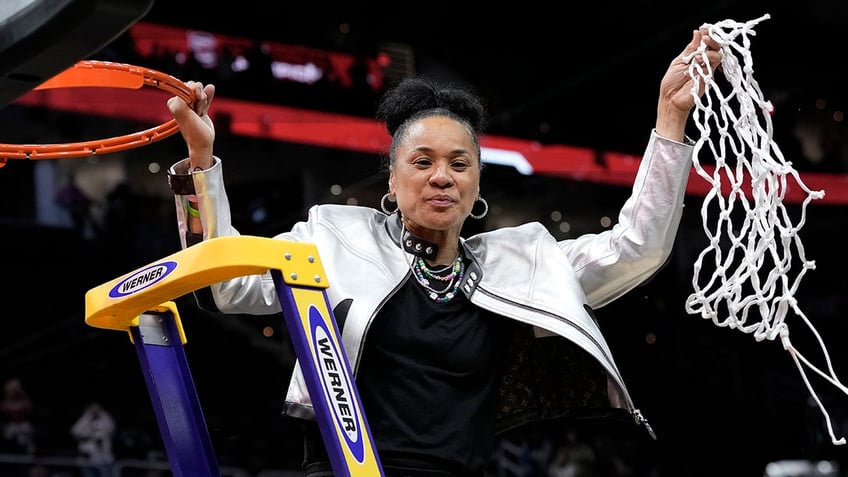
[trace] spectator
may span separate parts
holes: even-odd
[[[2,401],[0,401],[0,410],[2,414],[2,443],[0,443],[0,452],[19,454],[34,454],[36,450],[35,437],[35,429],[31,419],[33,404],[21,381],[17,378],[11,378],[4,383]]]
[[[79,455],[83,462],[84,466],[82,470],[85,477],[110,477],[114,458],[112,449],[113,443],[113,438],[116,428],[114,418],[98,402],[94,402],[85,408],[83,413],[73,425],[70,432],[77,442]]]

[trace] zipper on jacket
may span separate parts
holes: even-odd
[[[637,426],[644,426],[647,431],[652,439],[656,440],[657,438],[655,433],[651,426],[648,422],[646,418],[644,418],[640,410],[635,408],[633,409],[633,415],[635,422]]]
[[[386,295],[376,308],[370,317],[367,325],[363,331],[363,338],[360,340],[359,351],[357,355],[356,363],[352,367],[352,371],[355,377],[359,364],[360,364],[368,334],[373,321],[385,305],[409,279],[412,275],[411,269],[409,269],[403,279],[399,282],[397,286],[392,289],[390,293]]]
[[[638,425],[644,425],[651,436],[656,439],[654,431],[636,407],[620,373],[612,357],[607,354],[596,340],[581,327],[574,324],[574,322],[565,317],[561,317],[557,315],[553,315],[544,311],[505,299],[478,286],[476,291],[484,294],[498,301],[510,304],[516,307],[532,311],[535,313],[546,315],[570,324],[572,328],[577,330],[594,344],[614,370],[613,376],[616,380],[622,390],[623,396],[626,401],[628,408],[633,415]]]
[[[558,320],[568,322],[571,326],[571,327],[577,330],[596,346],[598,350],[602,352],[607,361],[614,365],[613,359],[605,353],[600,343],[589,334],[583,330],[583,328],[574,324],[574,322],[565,317],[561,317],[526,305],[509,300],[507,300],[478,286],[476,290],[498,301],[511,304],[516,307],[531,311],[535,313],[546,315]],[[616,367],[616,372],[620,380],[622,379]]]

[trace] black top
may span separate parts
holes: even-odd
[[[435,303],[414,277],[410,276],[374,319],[368,331],[356,382],[365,415],[382,464],[441,469],[462,472],[480,470],[490,462],[495,443],[495,415],[497,407],[497,379],[511,321],[472,305],[461,292],[448,303]],[[314,454],[318,434],[313,431],[311,444],[307,439],[306,463],[327,459],[324,449]]]
[[[473,305],[460,293],[450,302],[441,304],[432,301],[414,278],[410,278],[380,312],[368,331],[357,379],[357,385],[366,417],[382,462],[390,463],[393,457],[402,457],[405,461],[419,457],[428,461],[443,461],[450,468],[469,470],[479,469],[489,462],[494,446],[498,358],[503,355],[506,320]]]

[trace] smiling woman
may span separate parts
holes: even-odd
[[[274,238],[316,244],[333,285],[326,291],[337,321],[342,324],[342,338],[386,477],[417,476],[481,477],[490,468],[498,433],[551,419],[568,430],[573,419],[616,417],[653,437],[653,430],[632,398],[593,311],[617,299],[658,272],[669,257],[682,213],[682,204],[691,165],[692,144],[685,142],[684,129],[694,102],[691,92],[695,81],[686,74],[688,66],[678,54],[661,81],[658,115],[629,197],[619,211],[618,222],[603,232],[558,240],[538,221],[463,237],[465,221],[485,219],[489,208],[481,193],[481,136],[489,120],[484,102],[473,89],[430,77],[412,76],[400,79],[377,103],[376,115],[392,139],[385,154],[388,189],[378,209],[349,204],[311,205],[305,218]],[[168,171],[173,188],[181,246],[186,249],[221,237],[241,235],[233,224],[223,178],[224,159],[212,154],[217,130],[209,114],[217,89],[216,85],[189,81],[196,101],[190,105],[177,96],[167,100],[188,149],[188,157],[173,164]],[[304,469],[309,477],[344,475],[344,461],[334,454],[329,431],[316,420],[316,411],[327,405],[304,387],[310,370],[297,365],[284,402],[284,415],[300,422],[304,430]],[[266,273],[225,280],[194,292],[199,305],[207,311],[259,315],[279,313],[283,308]],[[716,44],[701,30],[695,30],[682,53],[692,53],[702,41],[706,42],[705,61],[715,66],[719,59]]]
[[[805,150],[786,155],[803,173],[808,146],[844,144],[844,122],[836,122],[846,89],[834,88],[834,96],[819,94],[820,87],[841,76],[833,31],[841,34],[848,2],[714,2],[682,9],[669,0],[619,3],[615,15],[594,12],[603,2],[581,4],[588,12],[559,15],[539,6],[487,10],[486,21],[466,21],[449,37],[422,33],[431,15],[386,22],[392,9],[307,2],[303,11],[268,16],[265,2],[252,0],[198,14],[196,0],[160,0],[143,20],[174,26],[170,34],[185,45],[192,30],[317,48],[346,53],[401,46],[403,61],[380,66],[392,75],[434,72],[485,92],[494,119],[480,139],[483,163],[491,150],[513,154],[526,176],[490,161],[482,172],[481,193],[491,207],[475,202],[457,261],[427,261],[428,243],[394,235],[389,243],[369,239],[379,227],[357,228],[362,216],[400,224],[394,201],[379,202],[388,185],[379,163],[390,135],[372,118],[374,102],[365,94],[367,108],[355,110],[320,82],[310,86],[292,81],[227,75],[155,50],[155,34],[144,41],[146,55],[139,61],[131,33],[103,50],[103,57],[138,62],[179,77],[216,83],[219,93],[210,112],[219,130],[214,151],[221,159],[217,167],[196,175],[200,200],[225,190],[210,178],[226,167],[231,216],[193,202],[208,237],[233,227],[246,234],[283,231],[337,237],[322,256],[354,261],[378,247],[399,260],[362,260],[345,272],[343,286],[332,273],[333,306],[348,338],[358,339],[362,322],[371,324],[358,368],[363,375],[405,365],[403,357],[420,355],[439,365],[460,363],[476,369],[482,356],[464,345],[432,353],[415,345],[439,347],[439,335],[423,343],[412,338],[442,331],[452,344],[468,322],[446,319],[430,327],[423,313],[460,304],[476,309],[498,305],[487,293],[502,277],[523,293],[521,304],[535,291],[563,298],[557,279],[535,283],[500,250],[526,250],[534,236],[550,233],[561,244],[617,226],[616,213],[630,194],[655,114],[657,79],[693,28],[708,20],[774,15],[758,33],[754,55],[763,92],[778,99],[773,117],[778,142],[787,147],[796,135],[804,138]],[[606,456],[585,466],[645,462],[644,475],[691,475],[694,467],[709,475],[761,475],[766,459],[782,456],[833,456],[847,466],[845,448],[834,451],[819,412],[782,349],[771,355],[744,336],[685,316],[683,305],[704,232],[696,209],[709,184],[690,175],[683,220],[667,266],[622,299],[594,311],[620,372],[660,439],[647,442],[643,426],[582,419],[523,427],[497,434],[509,444],[517,436],[528,435],[528,446],[499,446],[496,459],[517,448],[540,458],[560,440],[578,455]],[[0,172],[0,242],[14,268],[3,287],[5,321],[0,340],[0,372],[21,377],[38,405],[36,417],[48,415],[46,454],[67,455],[65,422],[76,416],[81,377],[114,405],[122,433],[158,435],[141,378],[124,334],[87,333],[80,300],[89,287],[181,248],[173,217],[182,210],[194,218],[180,194],[177,212],[165,177],[166,161],[185,158],[185,145],[176,138],[118,155],[127,180],[110,204],[109,233],[92,242],[70,229],[44,225],[42,204],[52,204],[57,184],[41,180],[54,166],[56,183],[74,161],[10,161]],[[282,332],[277,346],[257,337],[257,324],[280,330],[279,315],[214,317],[188,303],[180,309],[190,326],[190,346],[207,371],[194,375],[199,387],[210,390],[207,410],[217,448],[229,463],[301,468],[303,447],[296,407],[280,403],[296,365]],[[829,156],[804,180],[828,193],[810,212],[804,233],[808,251],[829,251],[799,290],[798,299],[829,343],[846,333],[843,271],[848,257],[832,246],[832,238],[844,235],[848,188],[839,162]],[[80,133],[121,132],[168,118],[163,92],[147,88],[129,93],[134,102],[101,101],[102,110],[78,100],[70,110],[53,103],[11,105],[3,110],[0,142],[78,139]],[[505,391],[536,390],[551,385],[553,394],[575,396],[602,373],[599,356],[558,347],[559,338],[520,334],[535,352],[521,355],[522,346],[497,351],[557,366],[565,373],[551,377],[530,366],[511,369],[521,380]],[[413,394],[410,411],[457,412],[444,393],[431,402],[424,381],[409,379],[376,389],[386,399]],[[380,297],[419,298],[411,307],[386,305],[369,322],[365,303],[390,269],[405,295],[388,285]],[[496,235],[487,231],[538,220],[540,225],[519,237],[487,245],[485,254],[466,253]],[[821,394],[832,415],[837,435],[845,435],[844,394]],[[603,440],[639,450],[615,455],[605,443],[590,452],[585,446]],[[762,442],[761,448],[726,445],[728,428],[740,442]],[[135,448],[115,447],[120,456],[144,456],[140,437]],[[834,368],[847,361],[843,347],[831,346]],[[535,255],[532,263],[549,266],[560,252]],[[114,160],[111,155],[89,166],[104,174]],[[327,220],[328,201],[350,213]],[[807,124],[792,123],[796,111],[817,119]],[[448,204],[457,196],[441,191],[433,204]],[[365,35],[376,48],[356,49]],[[476,285],[469,305],[464,284]],[[578,334],[570,337],[583,343],[597,337]],[[796,205],[796,187],[783,199]],[[0,0],[0,9],[25,3]],[[805,53],[786,57],[791,45]],[[581,442],[565,442],[575,429]],[[306,208],[319,202],[312,221]],[[584,316],[586,310],[572,309],[567,316]],[[368,348],[373,343],[389,343],[384,350]],[[481,261],[495,271],[470,266]],[[321,435],[308,440],[320,449]],[[606,34],[618,41],[595,41]],[[730,11],[730,4],[751,12]],[[448,374],[433,377],[450,383]]]

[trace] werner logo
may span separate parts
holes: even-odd
[[[177,262],[169,261],[153,265],[142,270],[134,274],[115,285],[109,292],[109,297],[114,298],[119,298],[130,295],[149,287],[161,281],[177,268]]]
[[[309,314],[309,321],[313,334],[312,338],[315,345],[313,349],[314,358],[323,387],[328,408],[336,422],[337,428],[342,431],[345,437],[347,446],[356,460],[361,463],[365,460],[363,439],[361,433],[358,405],[345,369],[342,353],[337,347],[328,329],[327,321],[315,307],[310,307]]]

